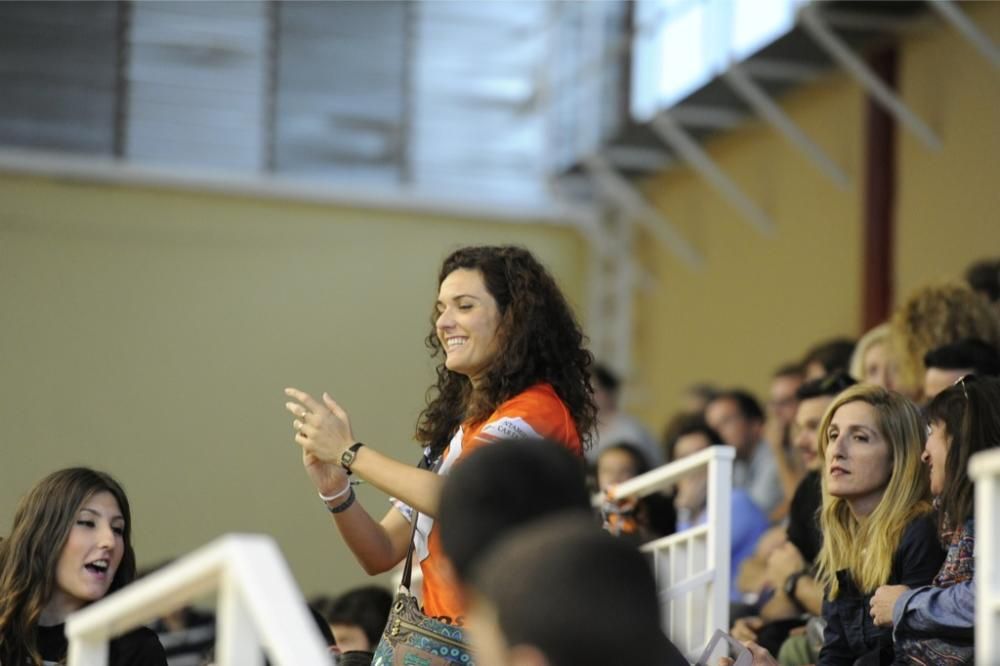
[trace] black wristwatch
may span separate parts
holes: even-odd
[[[340,458],[340,464],[346,471],[348,475],[352,474],[351,466],[355,460],[358,450],[365,445],[361,442],[356,442],[343,452]]]
[[[783,586],[783,590],[785,594],[797,607],[801,608],[803,607],[795,595],[796,586],[800,578],[808,573],[805,569],[791,574],[786,579]]]

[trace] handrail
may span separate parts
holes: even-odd
[[[728,630],[730,585],[732,472],[735,450],[727,446],[712,446],[609,488],[606,494],[612,499],[638,498],[670,488],[676,481],[703,467],[708,467],[708,519],[706,523],[645,544],[641,551],[652,554],[658,593],[661,603],[665,631],[679,648],[688,655],[698,655],[715,629]]]
[[[188,604],[204,594],[218,590],[216,661],[217,666],[261,666],[265,652],[272,662],[281,666],[328,666],[332,660],[276,543],[268,536],[232,534],[223,536],[156,572],[69,616],[66,623],[66,634],[69,641],[67,666],[103,666],[107,665],[109,640]]]
[[[975,664],[995,664],[1000,662],[1000,567],[997,562],[1000,552],[1000,529],[996,517],[996,509],[1000,504],[1000,449],[993,449],[975,454],[970,458],[968,468],[969,477],[975,482],[975,588],[976,592],[975,609],[976,626],[975,647]]]
[[[676,481],[687,475],[692,471],[708,465],[712,460],[734,460],[735,452],[731,447],[723,446],[711,446],[676,461],[666,464],[614,486],[611,490],[613,499],[618,499],[635,496],[640,497],[667,489]]]

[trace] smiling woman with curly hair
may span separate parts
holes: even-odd
[[[406,556],[415,512],[420,513],[413,541],[424,579],[423,598],[426,614],[458,624],[464,612],[457,588],[441,553],[434,517],[438,514],[443,474],[472,451],[488,443],[513,439],[549,439],[580,455],[589,444],[596,418],[590,380],[591,355],[584,347],[584,337],[569,306],[549,272],[525,249],[513,246],[480,246],[461,248],[445,258],[438,277],[438,292],[427,343],[434,357],[442,358],[428,403],[417,424],[416,439],[424,448],[424,468],[436,466],[437,474],[395,461],[358,442],[345,411],[327,394],[320,401],[294,388],[286,391],[294,401],[285,406],[295,417],[296,442],[302,447],[305,469],[332,513],[340,533],[366,571],[373,574],[391,569]],[[351,471],[394,498],[394,506],[379,523],[372,519],[356,502],[347,476]]]

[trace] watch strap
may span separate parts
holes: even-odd
[[[348,475],[352,474],[351,466],[353,463],[359,449],[365,445],[360,441],[355,443],[342,453],[340,460],[340,464],[346,471]]]

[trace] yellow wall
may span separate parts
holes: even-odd
[[[510,242],[526,244],[549,266],[573,302],[580,303],[584,247],[573,232],[563,228],[341,209],[331,206],[0,176],[0,535],[7,533],[16,500],[38,479],[58,467],[83,464],[110,471],[123,481],[133,502],[136,541],[141,565],[184,553],[227,531],[262,532],[276,537],[306,592],[337,592],[367,579],[345,548],[305,476],[281,389],[292,384],[313,392],[328,390],[350,411],[358,437],[403,460],[417,460],[419,451],[410,437],[433,371],[424,345],[440,262],[448,251],[464,244]],[[388,508],[385,496],[365,487],[360,498],[378,517]]]
[[[770,238],[760,233],[701,179],[688,171],[663,175],[645,183],[645,193],[701,252],[706,263],[701,270],[691,270],[662,249],[646,242],[643,263],[657,275],[659,286],[640,300],[637,309],[637,379],[648,387],[648,398],[636,406],[646,421],[659,429],[673,410],[684,387],[699,380],[763,390],[770,372],[782,363],[795,360],[812,341],[836,334],[853,334],[859,326],[858,307],[860,244],[858,218],[861,202],[857,181],[861,172],[861,145],[856,139],[862,128],[862,99],[859,90],[842,75],[834,74],[818,84],[798,91],[783,102],[786,110],[850,177],[853,187],[844,192],[771,129],[757,123],[711,142],[710,155],[774,220],[775,232]]]
[[[899,145],[900,181],[896,221],[898,232],[897,257],[897,302],[905,298],[908,292],[929,281],[961,275],[970,262],[983,258],[1000,256],[1000,74],[953,29],[942,29],[907,42],[901,69],[901,83],[909,104],[931,125],[944,144],[940,152],[928,148],[909,132],[901,132]],[[1000,44],[1000,3],[972,3],[962,3],[962,9],[996,44]]]
[[[795,360],[814,342],[837,335],[861,334],[864,94],[846,73],[836,72],[779,100],[787,113],[852,179],[849,191],[841,191],[768,126],[755,122],[708,143],[709,154],[775,221],[777,230],[773,239],[760,235],[704,181],[685,168],[661,174],[644,182],[644,193],[696,246],[707,262],[701,271],[691,270],[649,240],[641,243],[643,264],[658,277],[658,288],[640,297],[636,313],[636,391],[633,407],[652,427],[660,428],[675,408],[683,387],[700,380],[750,387],[763,397],[770,373],[782,362]],[[940,135],[945,146],[939,153],[928,149],[903,127],[898,127],[896,302],[919,284],[941,276],[957,276],[976,258],[1000,254],[1000,186],[1000,76],[951,28],[931,19],[929,27],[900,44],[900,94]],[[995,41],[1000,43],[1000,3],[963,3],[962,7]]]

